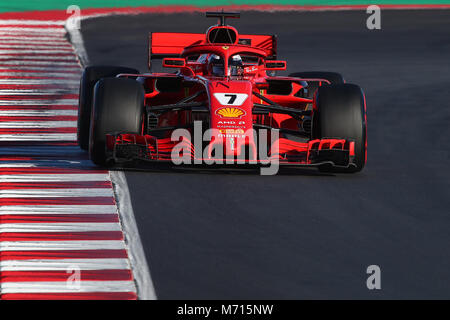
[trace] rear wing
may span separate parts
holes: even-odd
[[[179,57],[184,48],[192,45],[204,43],[206,37],[204,33],[181,33],[161,32],[149,33],[148,50],[148,66],[151,67],[151,61],[154,59],[161,59],[165,57]],[[238,43],[241,44],[264,49],[268,54],[268,59],[275,60],[277,56],[277,40],[276,35],[239,35]]]

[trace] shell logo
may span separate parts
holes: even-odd
[[[216,109],[216,114],[221,116],[223,118],[240,118],[246,114],[246,112],[240,108],[234,107],[224,107],[217,110]]]

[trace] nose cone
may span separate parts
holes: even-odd
[[[254,140],[252,120],[253,119],[252,112],[253,105],[252,90],[252,84],[248,81],[242,81],[238,80],[228,81],[210,81],[207,88],[210,101],[210,128],[213,129],[213,137],[210,147],[220,144],[224,147],[224,155],[229,155],[240,156],[245,147],[250,145],[252,150],[256,150],[254,147]]]

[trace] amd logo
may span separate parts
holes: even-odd
[[[227,121],[218,121],[218,124],[227,125],[245,125],[245,121],[231,121],[225,120]]]

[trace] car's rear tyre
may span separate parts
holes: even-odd
[[[355,141],[355,157],[354,161],[357,167],[352,167],[341,169],[326,165],[320,167],[320,171],[345,172],[357,172],[362,170],[366,162],[366,152],[367,142],[366,131],[367,121],[366,116],[365,97],[363,91],[359,86],[352,84],[339,84],[335,85],[322,86],[318,89],[316,99],[316,108],[313,113],[312,139],[329,138],[335,138],[350,139]]]
[[[341,84],[346,83],[342,75],[338,73],[334,72],[311,71],[307,71],[305,72],[298,72],[289,74],[290,77],[306,78],[323,79],[328,80],[332,84]],[[315,81],[308,81],[308,93],[307,98],[312,98],[319,87],[319,82]]]
[[[94,94],[90,128],[89,149],[89,155],[91,160],[96,164],[102,166],[108,165],[106,151],[106,134],[111,133],[121,133],[119,132],[141,134],[142,122],[144,107],[144,97],[145,93],[141,84],[132,79],[120,78],[105,78],[98,81],[94,88]]]
[[[118,66],[90,66],[85,68],[85,69],[80,80],[79,95],[78,117],[77,130],[77,141],[81,149],[87,150],[89,146],[89,133],[93,94],[93,90],[96,82],[102,78],[113,77],[121,73],[130,73],[137,74],[140,72],[135,69]]]

